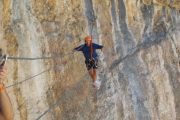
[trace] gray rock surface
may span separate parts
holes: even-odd
[[[180,120],[180,56],[180,0],[0,0],[0,47],[4,49],[9,56],[24,57],[52,57],[55,59],[23,60],[15,60],[9,59],[7,63],[8,69],[8,79],[5,83],[14,108],[14,120],[111,120]],[[103,51],[98,51],[100,58],[100,67],[98,70],[98,78],[102,83],[101,89],[97,91],[93,88],[92,83],[84,64],[84,59],[81,53],[70,54],[73,48],[83,43],[83,38],[88,35],[92,35],[95,43],[104,45]]]

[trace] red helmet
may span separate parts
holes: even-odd
[[[92,43],[92,37],[91,36],[87,36],[83,39],[86,41],[91,41]]]

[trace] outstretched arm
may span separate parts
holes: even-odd
[[[103,47],[104,46],[100,45],[93,43],[93,48],[98,49],[102,49]]]
[[[2,83],[6,78],[6,73],[7,75],[6,71],[6,68],[4,66],[0,66],[0,81],[1,79],[0,86],[0,120],[13,120],[13,112],[12,105],[10,101],[10,99],[6,91],[4,84]]]
[[[82,49],[84,46],[85,45],[81,45],[73,49],[76,51],[82,51]]]

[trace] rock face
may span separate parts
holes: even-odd
[[[34,57],[51,56],[55,59],[21,60],[15,60],[9,59],[7,63],[9,71],[8,75],[8,79],[5,83],[14,108],[15,120],[117,120],[180,120],[180,60],[180,0],[0,0],[0,47],[7,51],[9,56],[24,57]],[[84,59],[81,53],[70,54],[73,48],[83,43],[83,39],[88,34],[93,35],[94,43],[103,44],[104,48],[102,52],[98,52],[100,57],[100,67],[98,71],[98,79],[102,81],[101,89],[97,91],[92,87],[92,83],[84,64]]]

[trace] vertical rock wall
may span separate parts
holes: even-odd
[[[0,47],[7,51],[9,56],[30,57],[52,56],[55,59],[42,59],[30,61],[24,60],[8,60],[7,64],[9,69],[7,82],[5,81],[9,95],[12,101],[15,115],[15,120],[34,120],[38,119],[47,120],[140,120],[180,120],[180,95],[178,91],[180,90],[180,67],[179,69],[180,39],[180,1],[178,0],[77,0],[14,0],[0,0]],[[100,67],[98,71],[98,79],[102,81],[101,89],[97,91],[92,87],[92,83],[84,64],[84,59],[81,53],[70,54],[73,48],[83,43],[83,38],[88,34],[93,36],[94,42],[105,45],[103,51],[98,51],[100,58]]]

